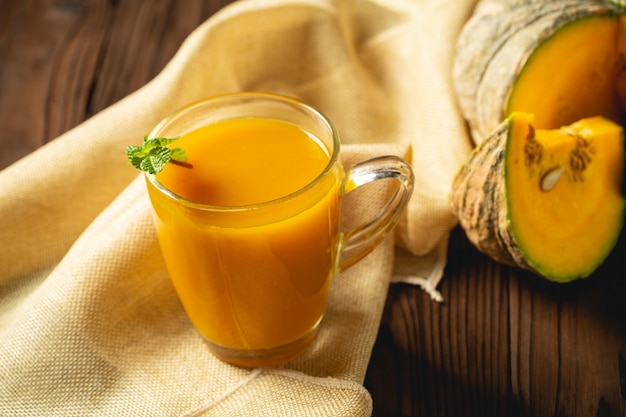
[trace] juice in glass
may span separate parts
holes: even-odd
[[[169,274],[188,316],[215,355],[229,363],[245,367],[274,365],[286,361],[303,351],[314,340],[324,313],[331,280],[338,273],[354,264],[373,249],[395,225],[412,192],[413,176],[410,165],[399,157],[385,156],[364,161],[346,170],[341,165],[339,136],[329,120],[316,110],[295,99],[265,93],[241,93],[212,98],[188,106],[166,118],[151,132],[150,137],[181,137],[170,146],[183,148],[188,154],[187,166],[169,164],[157,175],[145,174],[158,238]],[[376,217],[349,231],[340,231],[341,203],[343,195],[361,186],[380,179],[395,179],[399,185]]]
[[[170,275],[185,308],[195,327],[213,343],[233,349],[269,349],[296,341],[315,328],[322,315],[331,277],[334,272],[339,235],[335,219],[339,216],[340,170],[326,172],[323,181],[299,197],[299,201],[286,201],[273,207],[270,212],[254,205],[288,196],[311,183],[323,173],[330,160],[329,150],[317,139],[297,126],[280,120],[257,118],[242,118],[217,122],[184,134],[174,145],[186,150],[191,168],[170,164],[156,177],[163,186],[187,200],[213,206],[240,207],[247,212],[246,216],[221,216],[213,211],[195,213],[190,219],[188,207],[169,203],[167,199],[151,187],[151,194],[158,218],[157,231]]]

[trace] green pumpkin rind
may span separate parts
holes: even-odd
[[[616,9],[623,11],[626,11],[626,0],[610,0],[608,1],[614,5]]]

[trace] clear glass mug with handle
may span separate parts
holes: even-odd
[[[286,361],[303,351],[315,338],[325,310],[331,281],[334,276],[353,265],[374,249],[395,226],[412,193],[413,173],[409,163],[396,156],[383,156],[364,161],[348,168],[341,166],[339,135],[328,119],[314,108],[292,98],[264,93],[239,93],[211,98],[188,106],[167,117],[150,133],[149,137],[180,137],[173,145],[188,148],[189,166],[169,166],[157,175],[145,174],[159,243],[171,279],[187,315],[217,357],[229,363],[243,367],[270,366]],[[374,218],[356,219],[361,225],[346,232],[341,232],[342,200],[345,195],[364,185],[382,179],[395,180],[398,186]],[[222,200],[210,200],[219,193],[220,185],[224,195]],[[298,177],[309,170],[309,177]],[[195,181],[203,184],[194,188]]]

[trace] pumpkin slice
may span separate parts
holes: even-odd
[[[624,0],[564,0],[557,2],[546,2],[531,0],[480,0],[472,16],[465,25],[458,39],[453,68],[453,82],[461,112],[468,122],[472,138],[476,144],[482,142],[513,110],[534,114],[536,128],[555,129],[583,118],[601,115],[621,124],[625,124],[626,84],[626,7]]]
[[[622,95],[626,48],[626,29],[624,17],[606,14],[588,16],[568,22],[562,26],[551,36],[537,46],[515,79],[506,110],[506,114],[516,111],[531,113],[535,115],[534,125],[538,128],[556,128],[570,124],[585,117],[602,115],[618,123],[623,123],[624,117],[620,95]]]
[[[623,131],[621,126],[603,117],[585,118],[569,126],[554,130],[534,129],[532,115],[515,111],[489,136],[476,148],[455,178],[450,198],[451,206],[471,242],[480,250],[498,261],[526,269],[553,281],[566,282],[589,276],[607,257],[617,242],[623,223],[626,204],[622,191],[623,168],[625,155]]]

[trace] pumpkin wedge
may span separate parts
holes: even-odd
[[[605,117],[585,118],[568,126],[557,129],[535,129],[532,115],[515,111],[474,149],[474,150],[455,178],[450,197],[451,206],[470,240],[478,249],[500,262],[527,269],[552,281],[565,282],[586,277],[602,264],[613,248],[622,229],[626,205],[622,191],[625,150],[623,128]]]

